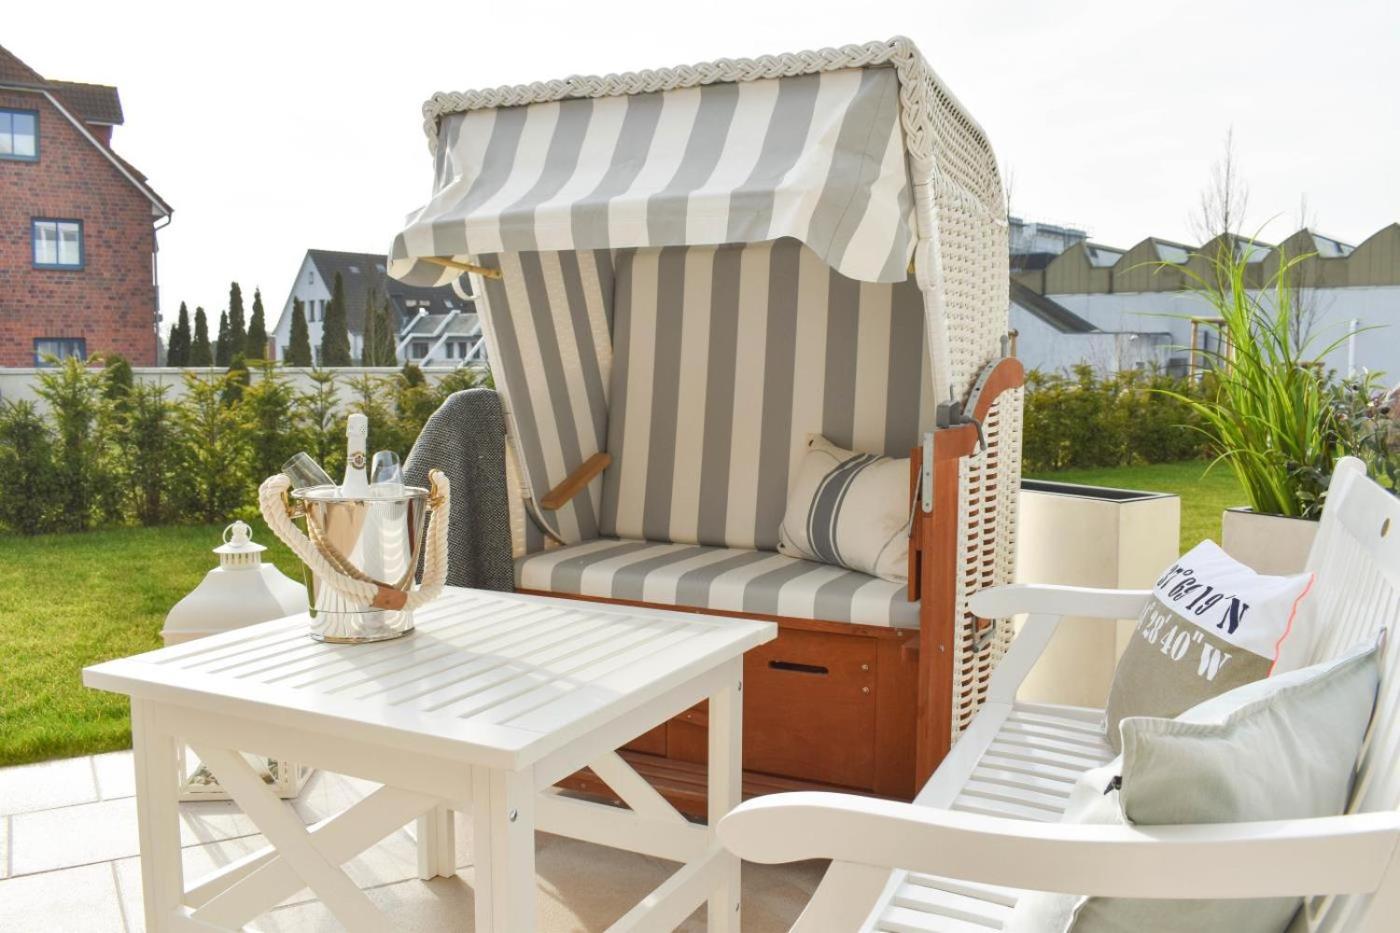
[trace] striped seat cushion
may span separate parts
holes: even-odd
[[[631,600],[662,604],[904,628],[918,628],[919,603],[908,601],[906,586],[848,570],[762,551],[620,539],[601,539],[577,545],[527,555],[516,561],[516,584],[521,589]]]
[[[924,345],[924,304],[916,283],[868,284],[840,275],[795,239],[755,244],[619,251],[614,268],[613,344],[607,448],[614,461],[604,477],[599,532],[605,536],[775,551],[788,493],[809,434],[820,434],[841,448],[905,458],[935,413]]]

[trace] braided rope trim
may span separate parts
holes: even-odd
[[[296,526],[288,510],[285,497],[291,487],[291,480],[283,473],[266,478],[259,488],[260,510],[269,527],[322,582],[353,605],[368,608],[379,594],[380,586],[356,568],[348,565],[342,556],[333,552],[329,557]],[[432,470],[429,476],[431,488],[428,531],[423,573],[419,586],[408,594],[401,611],[411,611],[436,599],[444,585],[447,572],[448,552],[448,509],[450,502],[450,483],[442,471]]]
[[[459,92],[437,92],[423,104],[424,128],[431,153],[437,151],[439,119],[444,115],[482,109],[516,106],[575,98],[592,98],[648,93],[726,82],[741,82],[825,72],[849,68],[888,65],[895,67],[900,87],[901,121],[912,166],[921,177],[935,177],[935,136],[934,101],[943,99],[958,113],[958,120],[995,174],[995,161],[985,133],[935,74],[911,40],[898,35],[890,40],[743,59],[723,59],[697,64],[599,76],[573,76],[556,80]],[[997,197],[984,207],[995,212],[1004,210]],[[997,177],[991,187],[998,192],[1001,184]]]

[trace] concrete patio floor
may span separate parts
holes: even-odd
[[[0,769],[0,931],[106,931],[125,933],[144,930],[131,752],[115,753]],[[544,931],[601,931],[674,871],[673,863],[541,833],[537,839],[537,870],[540,929]],[[468,818],[457,815],[458,877],[423,883],[416,878],[416,849],[411,826],[396,832],[348,864],[349,874],[389,916],[397,930],[471,930],[473,915],[471,829]],[[206,802],[181,805],[186,882],[259,848],[265,843],[250,820],[232,803]],[[744,931],[786,931],[821,878],[824,862],[787,866],[745,866],[743,880]],[[323,771],[314,775],[292,807],[307,824],[334,814],[364,796],[375,784]],[[264,931],[341,929],[329,912],[304,889],[252,924]],[[680,929],[703,931],[703,908]]]

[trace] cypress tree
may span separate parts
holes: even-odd
[[[386,296],[380,302],[378,306],[378,326],[376,332],[378,347],[377,356],[379,366],[392,366],[397,365],[397,335],[395,331],[393,312]]]
[[[221,392],[221,400],[226,406],[235,404],[242,400],[244,391],[251,383],[251,375],[244,355],[241,351],[233,354],[226,376],[225,382]]]
[[[374,289],[371,287],[366,290],[365,306],[363,312],[362,343],[361,366],[377,366],[377,351],[378,347],[377,332],[378,324],[376,303]]]
[[[381,297],[376,290],[371,289],[367,294],[364,316],[365,324],[364,328],[362,361],[364,366],[389,366],[396,365],[396,343],[387,300]]]
[[[285,353],[285,363],[290,366],[312,366],[312,357],[307,324],[302,299],[293,299],[293,306],[289,341]]]
[[[186,303],[182,301],[180,305],[177,321],[173,327],[170,342],[167,349],[167,364],[171,366],[189,366],[192,342],[190,318]]]
[[[264,309],[259,288],[255,288],[251,314],[248,327],[246,342],[246,355],[248,359],[264,359],[267,354],[267,335]]]
[[[229,326],[228,333],[229,339],[229,359],[244,350],[247,340],[245,317],[240,285],[235,281],[230,284],[228,314]]]
[[[337,273],[334,282],[332,297],[326,309],[320,346],[320,365],[331,367],[352,365],[350,343],[347,325],[344,289],[341,274]]]
[[[214,364],[220,367],[227,367],[231,361],[231,347],[229,317],[227,310],[221,312],[218,331],[215,343],[214,354]]]
[[[213,364],[213,355],[209,338],[207,319],[204,309],[200,306],[196,308],[194,319],[194,329],[192,341],[189,350],[187,364],[191,366],[208,366]]]

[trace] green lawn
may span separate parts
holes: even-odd
[[[210,550],[219,543],[222,525],[157,528],[124,528],[87,533],[26,538],[0,535],[0,766],[126,748],[131,744],[126,697],[87,689],[80,684],[80,669],[91,663],[159,648],[164,614],[217,563]],[[300,572],[290,553],[263,527],[255,527],[254,540],[270,547],[264,556],[296,580]]]
[[[1128,467],[1068,470],[1056,473],[1040,474],[1034,478],[1148,491],[1177,493],[1182,501],[1180,543],[1182,553],[1207,538],[1219,542],[1222,511],[1227,508],[1247,504],[1241,489],[1233,474],[1224,464],[1207,471],[1205,462],[1187,462]]]
[[[221,525],[149,529],[139,528],[28,538],[0,536],[0,765],[126,748],[130,740],[127,698],[82,688],[79,671],[87,664],[158,648],[164,615],[216,562],[209,550],[218,543]],[[1179,493],[1183,500],[1182,550],[1207,537],[1218,538],[1220,510],[1243,501],[1233,477],[1223,468],[1204,475],[1204,464],[1194,462],[1130,468],[1068,471],[1043,477],[1072,482]],[[254,539],[271,547],[265,558],[295,578],[299,568],[287,550],[259,525]]]

